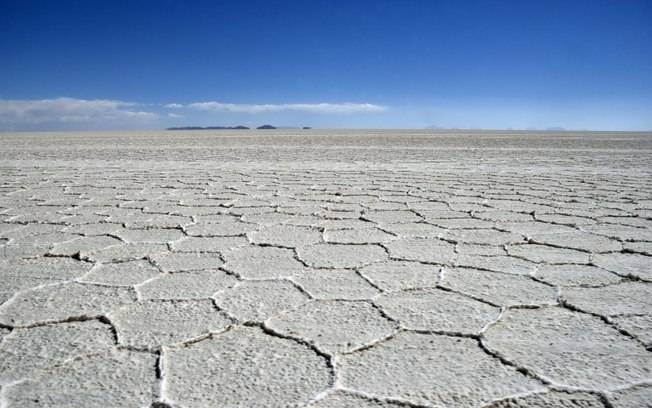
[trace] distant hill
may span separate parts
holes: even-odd
[[[224,126],[209,126],[205,127],[193,126],[187,126],[185,127],[172,127],[165,129],[168,130],[243,130],[250,129],[249,127],[243,126],[228,127]]]
[[[252,128],[244,126],[240,125],[241,126],[204,126],[206,127],[198,126],[194,126],[172,127],[166,128],[166,130],[247,130]],[[269,124],[265,124],[256,128],[262,130],[285,129],[302,129],[306,130],[312,128],[308,126],[299,127],[285,126],[274,126]]]

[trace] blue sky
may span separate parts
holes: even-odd
[[[652,0],[482,1],[478,0],[260,1],[65,1],[1,0],[0,9],[0,130],[156,129],[187,125],[257,125],[268,123],[280,126],[414,128],[430,126],[469,128],[550,128],[614,130],[652,130]]]

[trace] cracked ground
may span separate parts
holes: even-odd
[[[222,406],[403,407],[651,407],[652,380],[652,133],[581,133],[310,131],[99,133],[0,134],[0,406],[5,407],[213,407]]]

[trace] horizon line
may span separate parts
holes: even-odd
[[[516,132],[605,132],[652,133],[652,129],[646,130],[636,130],[620,129],[616,130],[602,129],[591,129],[583,128],[579,129],[563,128],[493,128],[489,127],[485,128],[473,127],[439,127],[435,128],[425,127],[313,127],[291,126],[277,126],[273,129],[258,129],[255,127],[248,127],[245,129],[226,128],[221,129],[217,126],[208,125],[210,126],[199,126],[195,129],[156,128],[144,129],[135,128],[131,129],[73,129],[69,130],[49,129],[27,130],[4,130],[0,129],[0,133],[72,133],[87,132],[98,133],[121,132],[168,132],[181,131],[185,132],[208,131],[233,132],[256,132],[293,130],[297,131],[342,130],[394,130],[401,131],[405,130],[431,132],[450,131],[458,132],[475,131]]]

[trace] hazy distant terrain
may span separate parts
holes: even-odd
[[[329,163],[370,164],[404,163],[414,165],[459,168],[473,168],[498,167],[547,171],[568,167],[580,171],[633,171],[637,173],[650,173],[652,161],[652,132],[489,131],[411,130],[278,130],[262,132],[258,130],[240,131],[221,130],[217,131],[85,132],[4,133],[0,135],[3,147],[0,153],[0,159],[99,160],[134,160],[151,162],[178,161],[198,161],[208,165],[221,165],[232,163],[248,166],[270,165],[281,166],[286,162],[311,163],[320,162]]]

